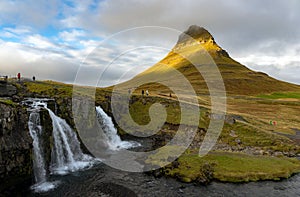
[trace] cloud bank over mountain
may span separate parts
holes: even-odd
[[[162,1],[139,1],[135,0],[123,1],[119,0],[109,1],[88,0],[84,1],[76,0],[72,1],[66,0],[62,1],[54,0],[47,1],[19,0],[0,1],[0,75],[5,74],[13,76],[18,72],[22,72],[24,76],[30,77],[35,74],[38,79],[50,79],[73,83],[80,65],[88,69],[87,73],[100,71],[107,67],[103,64],[108,59],[119,57],[106,71],[101,86],[117,83],[122,73],[130,72],[126,79],[151,66],[165,56],[177,41],[175,34],[169,35],[161,35],[155,32],[140,33],[126,39],[113,39],[110,47],[102,46],[97,50],[99,53],[97,58],[87,57],[88,62],[82,63],[91,52],[105,39],[116,33],[125,29],[141,26],[163,26],[183,31],[193,24],[202,26],[209,30],[220,46],[229,52],[231,56],[252,69],[265,72],[276,78],[300,84],[300,28],[298,24],[300,17],[300,2],[296,0],[283,1],[277,0],[255,1],[248,1],[230,0],[226,1],[216,0],[212,1],[204,0],[180,0],[175,2],[170,0]],[[135,50],[124,53],[123,49],[129,45]],[[157,46],[142,49],[141,46]],[[86,84],[90,84],[87,76]],[[140,62],[138,66],[135,62]]]

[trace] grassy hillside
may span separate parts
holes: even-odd
[[[213,64],[217,65],[225,85],[227,95],[251,95],[266,94],[283,91],[288,92],[300,92],[300,86],[277,80],[268,76],[268,75],[260,72],[256,72],[251,70],[232,59],[225,50],[218,46],[209,32],[202,28],[191,27],[190,29],[185,32],[186,34],[181,35],[177,43],[169,54],[162,60],[147,70],[138,75],[132,79],[124,83],[118,85],[127,88],[132,88],[137,86],[141,81],[145,83],[153,78],[158,82],[157,84],[146,84],[138,90],[142,88],[150,90],[153,94],[164,94],[171,91],[165,87],[158,84],[160,82],[168,81],[176,87],[180,87],[181,80],[178,80],[177,76],[173,74],[172,70],[175,69],[184,75],[184,76],[192,85],[197,94],[199,95],[208,93],[206,83],[202,76],[195,67],[196,66],[203,72],[210,72]],[[195,60],[198,65],[194,65],[188,60]],[[184,93],[184,87],[180,90]],[[192,36],[195,40],[191,39]],[[190,35],[191,37],[185,36]]]

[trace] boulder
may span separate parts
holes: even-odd
[[[2,84],[1,82],[0,87],[0,95],[1,97],[5,96],[9,96],[9,97],[14,95],[17,94],[17,88],[15,86],[8,84]]]

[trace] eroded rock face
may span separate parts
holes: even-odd
[[[213,43],[215,43],[213,36],[208,32],[205,28],[197,26],[198,25],[191,25],[185,32],[180,35],[178,40],[177,44],[189,41],[191,38],[202,41],[206,42],[211,41]]]
[[[198,25],[192,25],[184,32],[180,35],[178,40],[174,48],[175,51],[186,47],[200,44],[204,48],[199,48],[200,50],[204,49],[208,51],[211,55],[215,55],[221,57],[225,57],[230,58],[229,54],[224,50],[216,43],[214,38],[205,28],[197,26]]]
[[[29,133],[28,128],[28,119],[27,110],[21,106],[14,106],[0,103],[0,176],[1,188],[6,186],[8,184],[14,184],[13,181],[18,180],[31,179],[32,173],[32,163],[31,159],[32,145],[32,140]]]
[[[17,88],[15,86],[5,83],[0,83],[0,96],[12,96],[16,94],[17,92]]]

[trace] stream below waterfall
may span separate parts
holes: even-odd
[[[116,170],[109,167],[104,164],[100,164],[86,171],[76,172],[60,178],[62,183],[54,190],[42,195],[34,193],[31,196],[104,196],[147,196],[151,197],[155,196],[159,197],[166,196],[187,196],[191,197],[208,196],[239,196],[272,197],[285,196],[290,197],[299,196],[300,192],[299,184],[300,182],[300,176],[298,175],[294,176],[289,179],[278,182],[268,181],[238,184],[213,182],[206,186],[182,183],[170,178],[160,177],[162,178],[156,178],[151,175],[147,175],[143,173],[133,173]]]
[[[163,177],[159,178],[143,173],[135,173],[117,170],[110,167],[101,162],[101,159],[96,159],[83,153],[80,148],[80,144],[75,133],[65,121],[59,117],[47,107],[46,101],[31,101],[31,108],[28,126],[33,140],[33,148],[34,158],[33,162],[35,179],[33,183],[21,185],[11,193],[14,196],[150,196],[230,196],[299,196],[300,192],[300,175],[295,175],[289,179],[276,182],[272,181],[255,182],[240,184],[213,182],[206,186],[178,182],[175,179]],[[142,151],[150,147],[152,143],[145,139],[136,139],[131,138],[125,141],[119,137],[110,117],[99,107],[96,107],[97,117],[101,119],[100,123],[106,135],[107,144],[111,150],[116,150],[122,148],[128,149],[133,148],[137,151]],[[51,163],[48,167],[44,161],[42,142],[40,137],[44,129],[40,126],[39,108],[47,109],[52,120],[53,130],[53,148],[51,156]]]
[[[182,183],[172,178],[167,178],[163,177],[159,178],[143,173],[134,173],[117,170],[110,167],[102,163],[100,163],[87,170],[74,172],[63,176],[51,176],[50,180],[56,181],[59,180],[60,184],[53,190],[43,193],[36,193],[24,186],[23,193],[27,196],[55,196],[59,197],[64,196],[89,196],[108,196],[116,197],[123,196],[136,196],[155,197],[170,196],[174,197],[185,196],[191,197],[208,196],[231,196],[239,196],[243,197],[247,196],[264,197],[276,197],[280,196],[293,197],[299,196],[300,192],[300,174],[296,175],[286,180],[278,181],[265,181],[240,184],[213,182],[206,186],[192,184]]]

